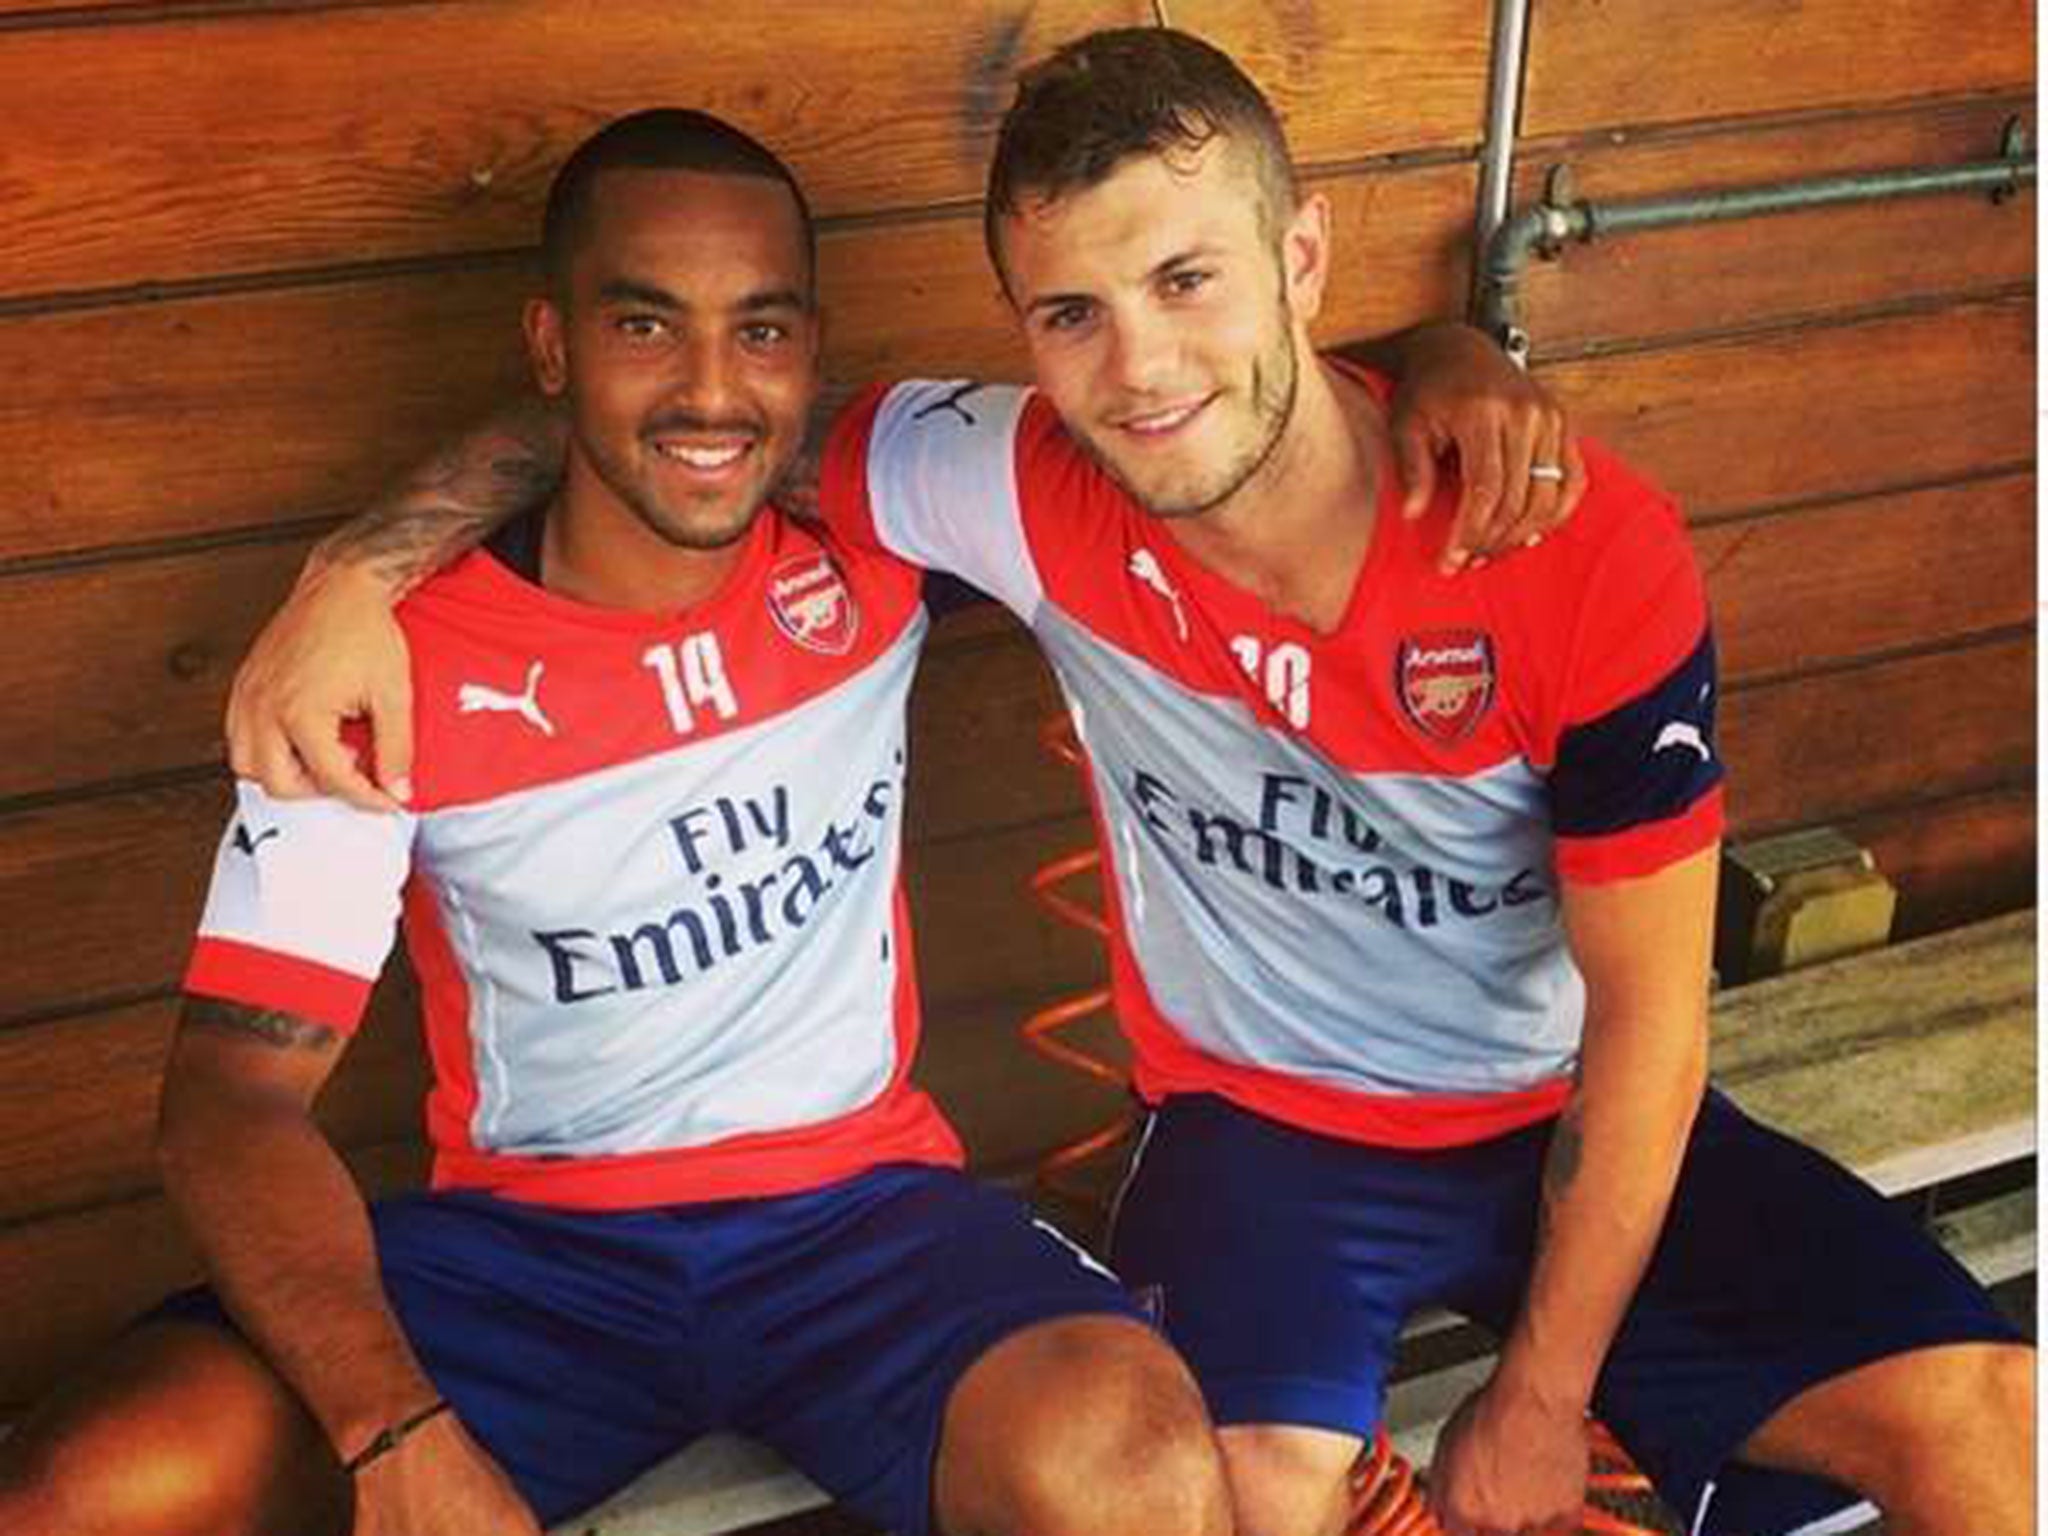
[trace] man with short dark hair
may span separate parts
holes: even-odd
[[[1675,507],[1590,446],[1590,491],[1573,523],[1517,562],[1453,580],[1436,566],[1448,495],[1411,523],[1391,490],[1386,380],[1314,354],[1307,339],[1331,260],[1327,205],[1286,192],[1257,90],[1214,48],[1153,28],[1090,35],[1025,74],[991,174],[990,249],[1032,353],[1038,392],[913,383],[868,396],[833,434],[819,507],[849,539],[965,576],[1019,613],[1047,649],[1087,750],[1109,879],[1117,1003],[1152,1117],[1117,1221],[1114,1262],[1157,1300],[1218,1421],[1240,1529],[1309,1536],[1343,1521],[1347,1470],[1378,1416],[1388,1354],[1407,1310],[1442,1301],[1494,1324],[1505,1338],[1496,1371],[1450,1422],[1431,1494],[1452,1533],[1562,1529],[1584,1494],[1588,1408],[1607,1418],[1695,1530],[1782,1530],[1844,1504],[1839,1482],[1878,1500],[1893,1531],[2026,1530],[2033,1359],[1958,1266],[1854,1179],[1704,1093],[1707,964],[1721,808],[1713,655],[1702,591]],[[1566,475],[1567,445],[1551,443],[1522,463],[1542,483]]]
[[[0,1530],[163,1536],[513,1536],[578,1513],[708,1430],[734,1428],[772,1444],[852,1508],[895,1531],[1222,1535],[1230,1517],[1213,1440],[1188,1373],[1105,1271],[1012,1198],[967,1178],[953,1131],[908,1075],[920,1022],[900,873],[906,701],[926,623],[919,570],[785,515],[766,499],[799,447],[816,386],[817,328],[808,219],[791,176],[758,144],[702,113],[658,111],[623,119],[586,142],[557,177],[547,219],[548,292],[525,312],[534,373],[571,422],[560,491],[413,595],[402,615],[419,706],[418,796],[404,816],[273,797],[246,780],[218,858],[164,1090],[160,1147],[167,1188],[203,1250],[214,1287],[177,1298],[0,1447]],[[402,908],[433,1062],[434,1189],[366,1207],[308,1110],[357,1026]]]

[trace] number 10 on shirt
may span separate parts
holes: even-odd
[[[1247,674],[1263,688],[1272,707],[1296,730],[1307,729],[1310,718],[1310,654],[1302,645],[1286,642],[1264,649],[1256,636],[1240,635],[1230,640],[1230,648]]]

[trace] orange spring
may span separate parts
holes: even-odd
[[[1410,1465],[1394,1450],[1383,1427],[1360,1454],[1350,1473],[1350,1509],[1343,1536],[1442,1536],[1442,1528],[1428,1508],[1424,1489]],[[1588,1493],[1647,1495],[1652,1487],[1611,1433],[1596,1420],[1588,1420],[1588,1436],[1594,1467],[1588,1481]],[[1579,1530],[1587,1536],[1660,1536],[1655,1528],[1637,1525],[1589,1501],[1583,1509]]]
[[[1638,1469],[1627,1451],[1600,1420],[1589,1418],[1587,1427],[1591,1466],[1588,1479],[1589,1499],[1583,1514],[1582,1529],[1589,1536],[1658,1536],[1658,1529],[1635,1523],[1593,1501],[1592,1496],[1604,1494],[1612,1498],[1648,1499],[1654,1489],[1649,1479]]]
[[[1344,1528],[1345,1536],[1441,1536],[1441,1528],[1428,1508],[1423,1490],[1411,1466],[1395,1452],[1383,1426],[1360,1454],[1350,1473],[1350,1513]]]
[[[1111,992],[1105,986],[1056,1001],[1028,1016],[1019,1030],[1026,1046],[1047,1059],[1122,1090],[1128,1087],[1128,1076],[1122,1067],[1060,1038],[1057,1032],[1083,1018],[1110,1010]],[[1097,845],[1049,860],[1032,874],[1029,883],[1030,896],[1053,917],[1092,934],[1107,945],[1110,927],[1101,913],[1061,888],[1070,880],[1100,871],[1102,856]],[[1126,1139],[1138,1121],[1136,1109],[1126,1108],[1098,1129],[1052,1149],[1036,1163],[1033,1174],[1040,1187],[1086,1201],[1088,1190],[1069,1176],[1071,1169]],[[1069,718],[1062,712],[1048,719],[1040,731],[1041,745],[1055,758],[1080,769],[1084,761]]]

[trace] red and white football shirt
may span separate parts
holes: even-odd
[[[546,592],[480,551],[427,584],[400,609],[415,672],[416,807],[409,815],[375,816],[332,802],[276,802],[247,782],[219,853],[187,989],[354,1029],[401,915],[420,980],[435,1081],[427,1112],[437,1183],[563,1206],[619,1207],[773,1194],[816,1186],[885,1161],[959,1162],[961,1148],[932,1103],[906,1081],[919,1023],[910,939],[900,885],[906,701],[926,623],[916,569],[769,511],[750,530],[737,567],[712,599],[672,616],[593,608]]]
[[[905,384],[866,396],[840,423],[827,454],[822,510],[848,537],[965,578],[1013,608],[1043,644],[1085,744],[1108,871],[1115,996],[1143,1095],[1205,1090],[1323,1133],[1398,1145],[1449,1145],[1499,1134],[1561,1105],[1583,1025],[1584,989],[1561,932],[1557,882],[1644,874],[1714,842],[1721,828],[1720,766],[1713,753],[1713,663],[1703,593],[1675,508],[1591,444],[1592,487],[1575,518],[1534,552],[1452,580],[1434,570],[1456,494],[1448,485],[1424,520],[1405,522],[1389,476],[1351,604],[1334,634],[1318,635],[1198,564],[1078,446],[1034,391],[951,382]]]

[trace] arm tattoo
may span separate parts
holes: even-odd
[[[1546,1203],[1554,1203],[1566,1194],[1577,1175],[1582,1159],[1582,1134],[1579,1122],[1578,1106],[1574,1103],[1566,1109],[1557,1122],[1543,1170],[1543,1189]]]
[[[542,402],[528,401],[499,416],[439,452],[364,513],[334,531],[314,550],[318,564],[361,564],[401,594],[487,538],[496,527],[554,494],[565,455],[565,431],[556,413]]]
[[[338,1043],[338,1032],[330,1027],[281,1011],[262,1010],[207,997],[188,996],[181,1020],[181,1027],[209,1030],[252,1038],[279,1049],[330,1050]]]
[[[1547,1236],[1552,1225],[1557,1209],[1569,1195],[1581,1167],[1583,1151],[1583,1135],[1580,1123],[1582,1108],[1579,1083],[1575,1073],[1572,1095],[1556,1122],[1543,1166],[1539,1215],[1539,1231]]]

